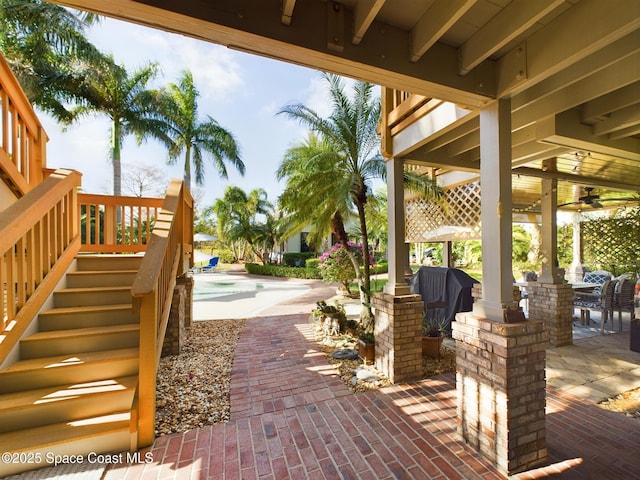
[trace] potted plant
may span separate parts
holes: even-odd
[[[325,333],[326,334],[330,334],[339,333],[340,331],[344,331],[347,321],[346,312],[344,306],[336,302],[335,305],[330,305],[323,301],[319,301],[317,304],[317,308],[312,312],[314,317],[319,319]],[[334,329],[335,324],[334,322],[337,322],[337,329]]]
[[[366,363],[373,363],[375,356],[375,338],[373,333],[369,332],[362,332],[359,336],[358,345],[358,349],[360,358]]]
[[[354,337],[358,337],[359,326],[360,328],[359,322],[354,319],[347,319],[345,329],[346,333]]]
[[[429,317],[423,313],[422,332],[422,355],[433,358],[439,357],[441,345],[444,338],[447,326],[447,323],[445,318],[437,316]]]

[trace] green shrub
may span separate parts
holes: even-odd
[[[316,279],[321,279],[320,275],[317,268],[299,267],[276,266],[270,265],[261,265],[253,263],[247,263],[245,266],[245,270],[249,273],[253,274],[278,277],[293,278]]]
[[[219,262],[222,263],[233,263],[237,260],[236,259],[230,249],[216,249],[216,255],[219,256]]]
[[[318,258],[308,258],[305,263],[305,267],[310,268],[318,268],[320,263],[320,259]]]
[[[306,260],[315,257],[315,252],[288,252],[283,254],[283,261],[284,265],[291,267],[304,267]]]

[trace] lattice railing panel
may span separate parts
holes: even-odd
[[[583,252],[583,262],[592,267],[605,269],[617,274],[637,271],[640,260],[640,213],[636,213],[623,217],[592,220],[581,222],[580,226],[582,238]]]
[[[437,241],[480,239],[480,218],[481,214],[480,205],[480,184],[475,183],[465,184],[445,190],[445,198],[441,205],[421,198],[408,199],[405,204],[406,241],[413,243]]]

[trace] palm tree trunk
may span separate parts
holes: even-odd
[[[363,268],[364,272],[359,282],[360,288],[360,295],[362,306],[361,318],[365,332],[373,333],[374,327],[373,321],[374,317],[371,308],[370,263],[370,257],[368,237],[365,213],[364,203],[357,200],[356,205],[360,222],[360,226],[362,241]]]
[[[121,196],[121,191],[122,167],[121,162],[121,137],[122,135],[120,121],[116,119],[113,121],[112,130],[112,156],[113,178],[113,192],[114,196]],[[120,207],[116,206],[116,225],[120,226],[122,222],[122,216],[123,214]],[[122,229],[122,235],[124,235],[124,229]]]
[[[121,127],[119,121],[113,121],[112,130],[112,154],[113,180],[113,193],[116,197],[121,195],[121,152],[120,148],[121,140]]]
[[[185,152],[184,176],[183,179],[186,186],[191,192],[191,169],[190,152],[191,150],[190,145],[187,145]]]

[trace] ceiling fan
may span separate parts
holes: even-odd
[[[594,208],[603,208],[602,202],[607,202],[616,201],[620,202],[625,201],[640,201],[640,197],[609,198],[604,199],[600,199],[600,195],[595,194],[593,193],[594,187],[584,187],[585,195],[579,197],[578,201],[565,203],[557,206],[559,208],[572,205],[588,205]]]

